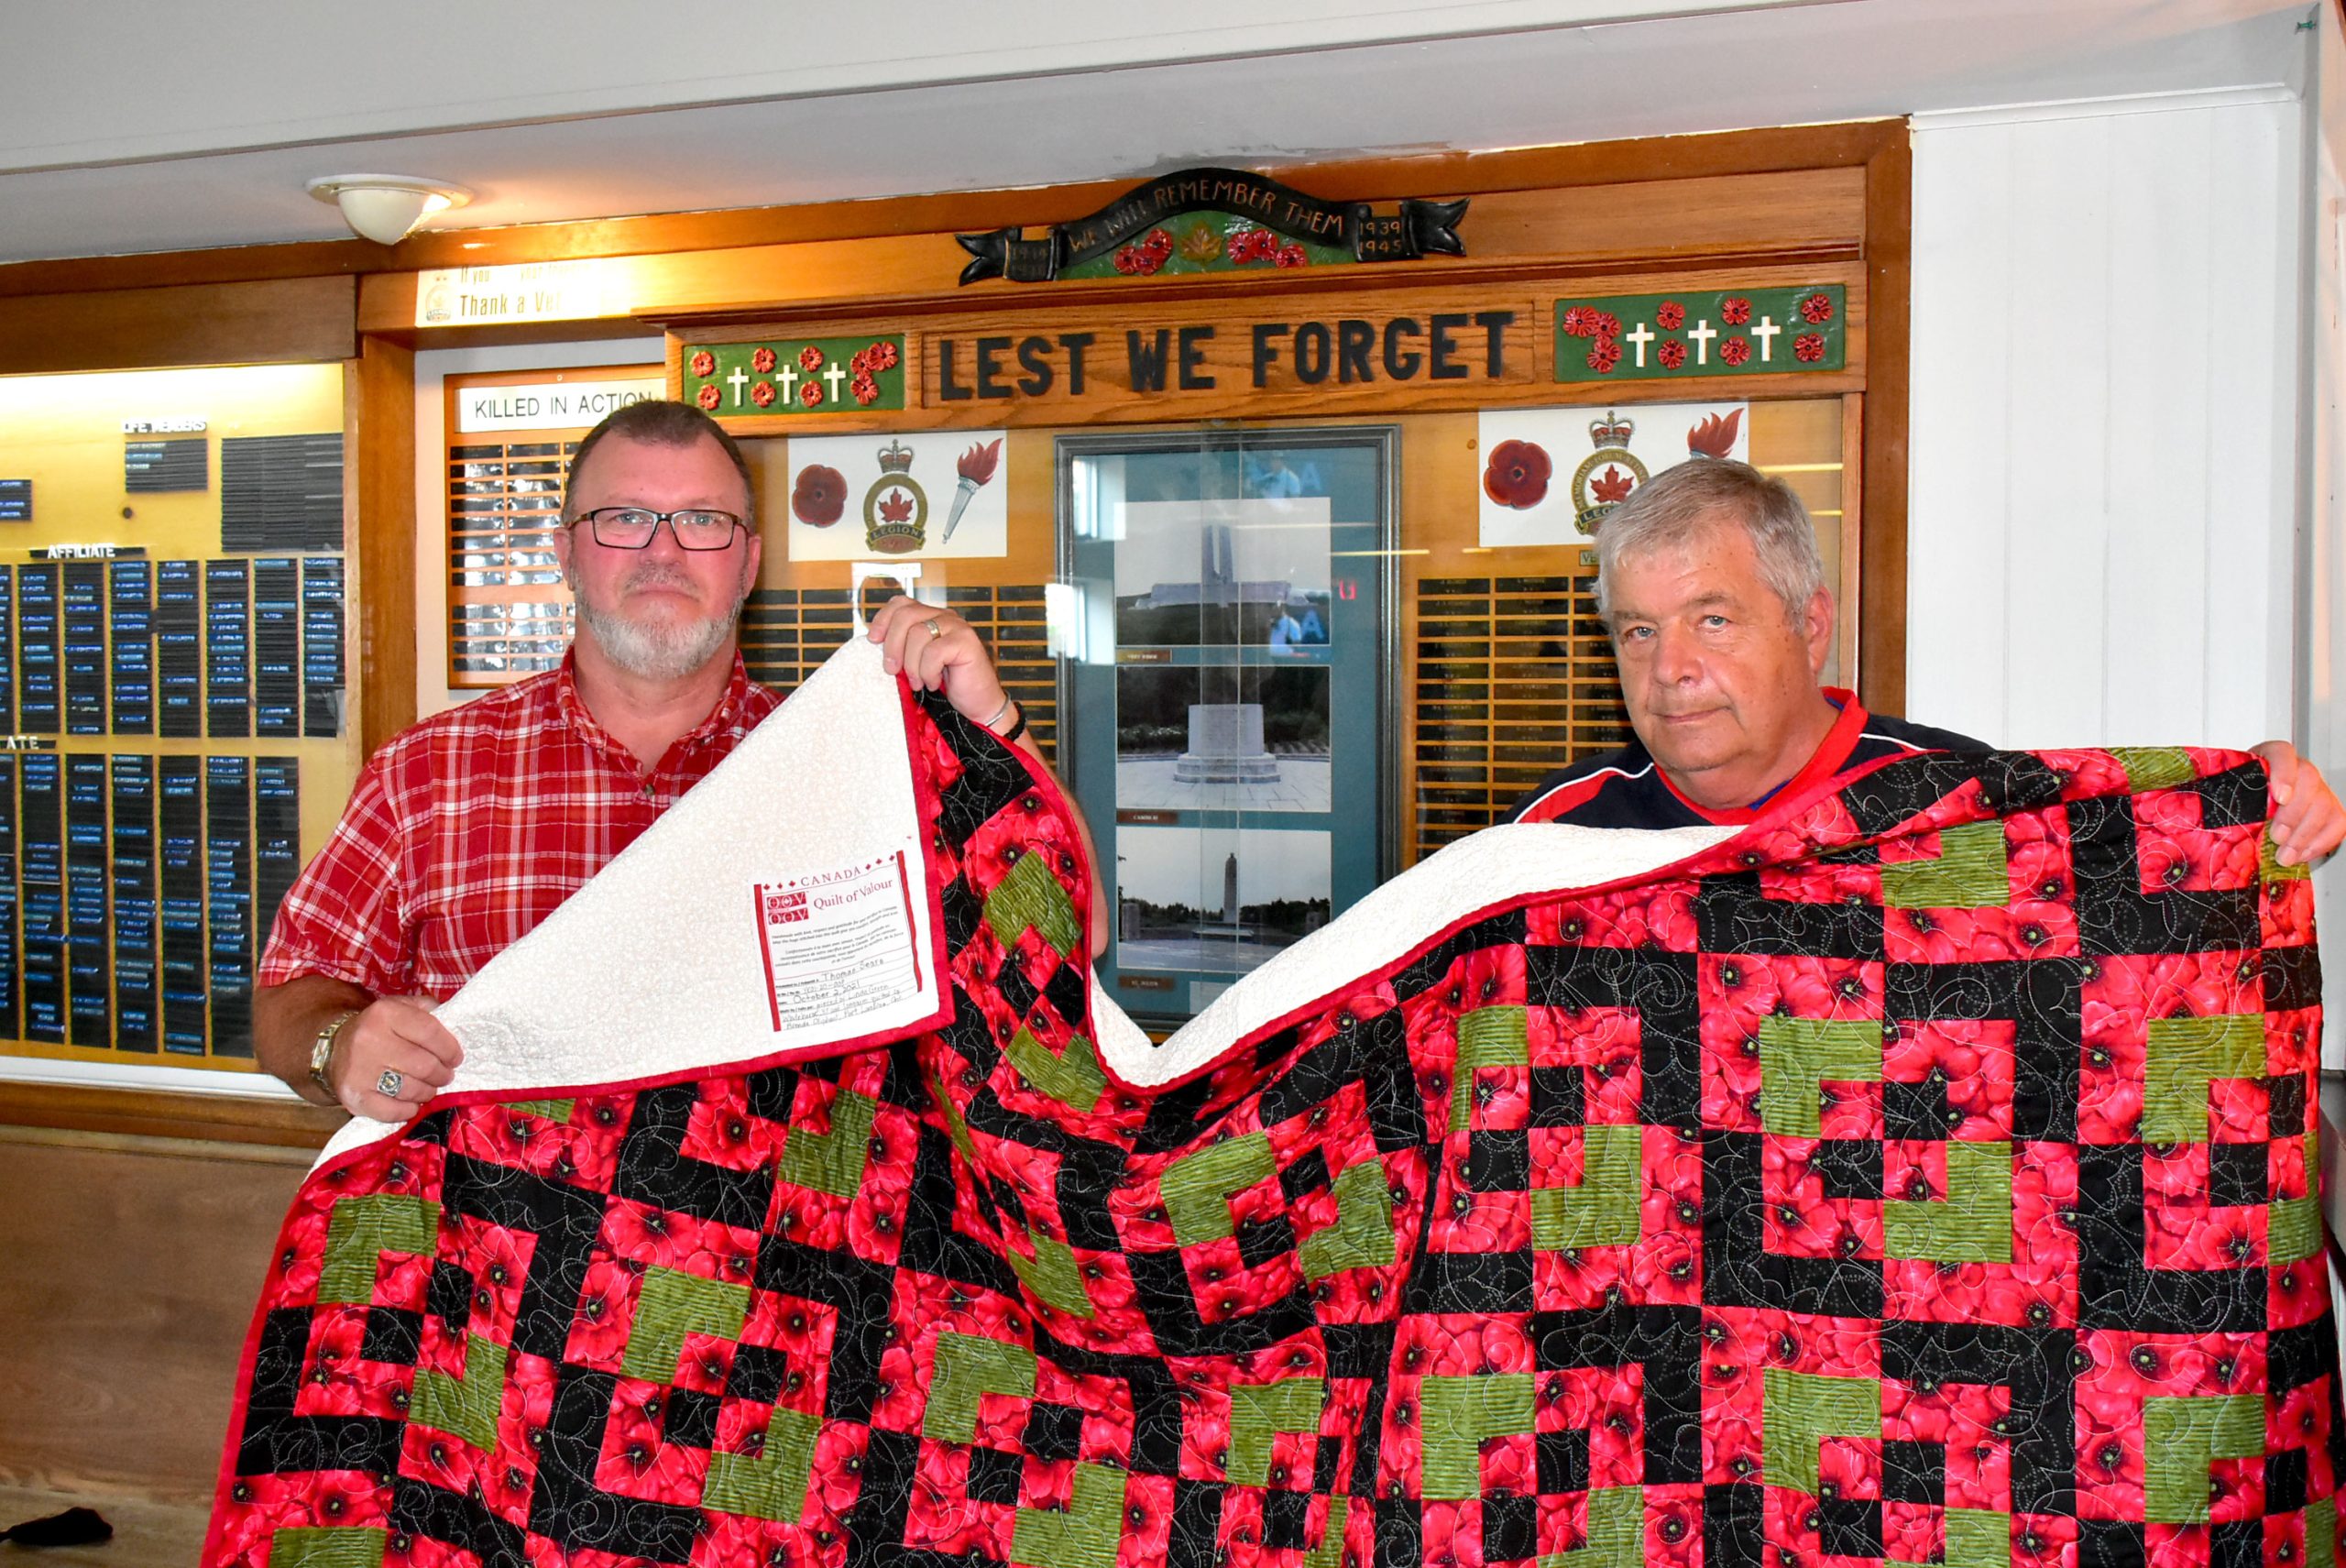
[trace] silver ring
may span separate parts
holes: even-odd
[[[379,1074],[375,1087],[378,1092],[389,1098],[397,1098],[403,1083],[403,1075],[397,1070],[386,1069]]]
[[[924,623],[932,639],[942,637],[943,631],[938,618],[932,617]]]

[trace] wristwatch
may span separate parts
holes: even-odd
[[[344,1026],[357,1015],[357,1010],[349,1010],[334,1015],[319,1030],[314,1039],[309,1060],[309,1077],[332,1098],[335,1095],[328,1075],[328,1069],[334,1046]]]

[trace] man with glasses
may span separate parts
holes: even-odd
[[[576,601],[577,634],[562,665],[411,727],[370,759],[333,835],[288,894],[275,920],[254,1000],[257,1060],[308,1099],[388,1122],[411,1118],[449,1081],[462,1053],[431,1009],[542,920],[719,762],[783,698],[749,680],[736,647],[736,621],[762,559],[748,467],[737,444],[711,418],[685,403],[644,400],[613,413],[582,439],[567,473],[565,520],[554,546]],[[940,689],[966,718],[1035,750],[975,631],[952,613],[899,597],[874,617],[870,635],[918,689]]]

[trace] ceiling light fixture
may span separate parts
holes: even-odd
[[[308,181],[306,189],[314,199],[337,205],[345,222],[356,234],[387,246],[400,242],[427,215],[469,203],[473,193],[469,189],[443,181],[400,175],[363,173],[323,177]]]

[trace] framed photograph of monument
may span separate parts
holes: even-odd
[[[1393,668],[1395,432],[1384,427],[1268,432],[1150,432],[1059,438],[1058,488],[1064,574],[1072,608],[1054,632],[1067,651],[1061,766],[1091,822],[1116,911],[1111,947],[1097,968],[1129,1012],[1151,1024],[1186,1020],[1237,978],[1356,901],[1394,869],[1397,733],[1384,673]]]

